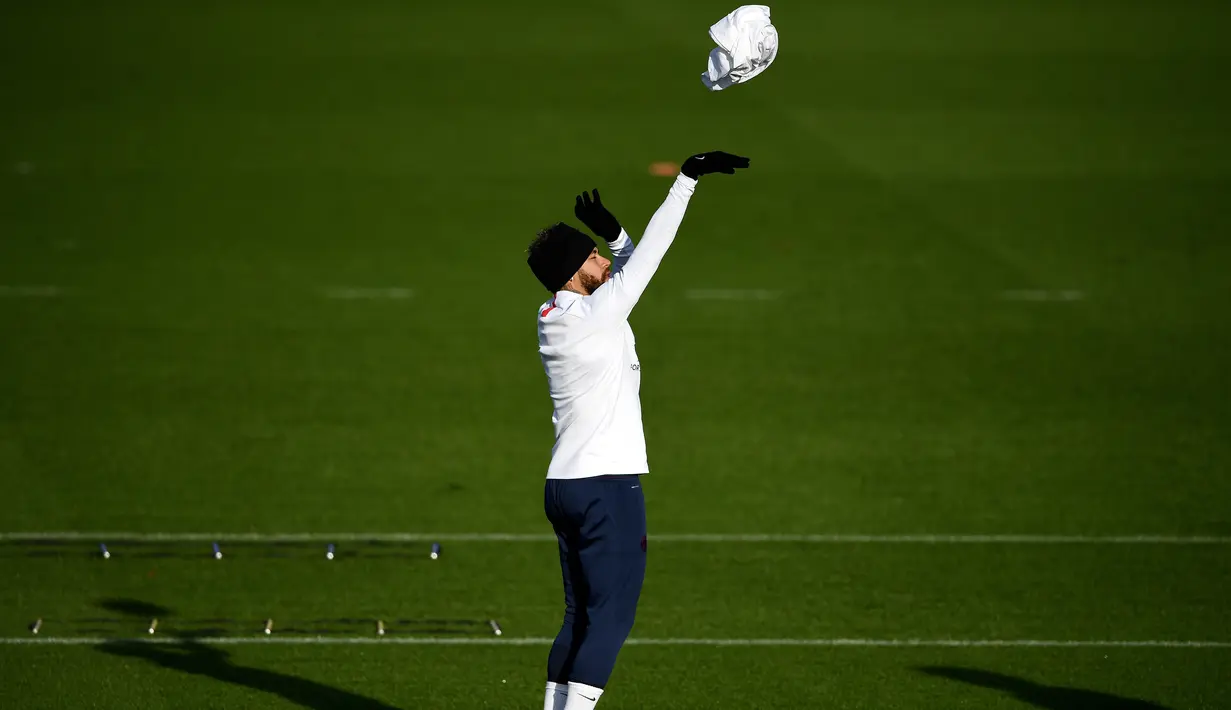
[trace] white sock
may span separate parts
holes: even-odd
[[[563,710],[593,710],[602,694],[603,689],[571,681],[568,684],[568,701]]]
[[[544,706],[544,710],[565,710],[568,694],[568,686],[549,681],[546,684],[546,692]]]

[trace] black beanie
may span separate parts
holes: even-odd
[[[555,293],[578,271],[596,247],[594,240],[584,233],[564,223],[557,223],[541,232],[529,251],[528,263],[534,274],[549,292]]]

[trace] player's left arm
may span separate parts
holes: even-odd
[[[634,253],[635,245],[632,239],[625,230],[621,230],[615,242],[607,242],[612,254],[612,273],[619,273],[625,264]]]
[[[598,190],[594,188],[592,196],[584,192],[576,198],[575,214],[582,223],[598,236],[606,241],[612,253],[612,274],[618,273],[634,252],[634,242],[612,214],[602,203]]]

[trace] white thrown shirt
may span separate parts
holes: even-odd
[[[547,479],[574,479],[617,474],[639,474],[649,472],[639,399],[640,367],[628,318],[674,239],[697,182],[679,173],[662,206],[654,213],[636,250],[630,237],[624,230],[612,246],[612,276],[589,296],[562,290],[540,307],[538,321],[539,352],[546,372],[552,401],[555,438]]]

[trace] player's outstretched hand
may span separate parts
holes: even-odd
[[[705,153],[691,156],[685,161],[681,169],[682,173],[691,178],[696,179],[703,175],[713,173],[734,174],[736,170],[749,167],[750,159],[719,151]]]
[[[575,215],[581,222],[595,234],[610,243],[617,240],[622,230],[618,221],[602,203],[598,190],[594,188],[592,197],[584,191],[576,198]]]

